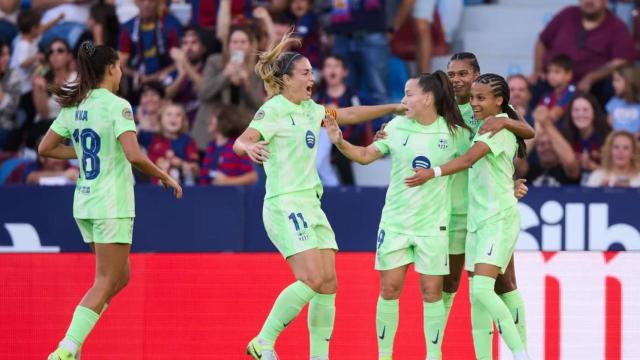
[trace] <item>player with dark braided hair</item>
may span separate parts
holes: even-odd
[[[520,217],[517,205],[517,199],[513,196],[515,161],[516,157],[526,157],[526,150],[523,140],[507,130],[503,129],[495,133],[476,134],[472,142],[472,146],[467,153],[439,167],[418,170],[416,175],[421,179],[410,185],[418,186],[436,177],[454,174],[469,168],[468,234],[465,245],[466,259],[466,268],[472,277],[470,284],[470,291],[472,310],[489,325],[494,321],[499,332],[517,360],[529,359],[524,345],[509,309],[494,290],[496,277],[505,271],[512,256],[520,228]],[[509,88],[504,78],[495,74],[483,74],[476,78],[471,87],[471,104],[475,120],[480,121],[492,116],[517,118],[517,114],[509,107]],[[489,335],[491,329],[486,329]]]

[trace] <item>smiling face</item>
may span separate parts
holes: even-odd
[[[283,75],[284,87],[284,92],[287,98],[296,103],[302,101],[310,99],[314,83],[314,78],[311,65],[309,61],[306,57],[299,56],[290,67],[292,67],[288,74]]]
[[[405,85],[405,94],[401,102],[407,109],[406,116],[410,118],[416,118],[423,114],[428,104],[429,100],[430,93],[425,93],[420,86],[418,79],[409,79]]]
[[[449,62],[447,72],[449,78],[452,83],[454,91],[456,97],[465,99],[469,97],[472,83],[480,74],[471,66],[469,61],[465,60],[454,60]]]
[[[628,136],[624,135],[618,135],[612,140],[611,153],[611,158],[613,166],[617,168],[625,168],[631,165],[632,160],[633,156],[635,150],[633,141]]]
[[[510,93],[510,103],[514,106],[518,107],[519,106],[527,107],[531,98],[531,94],[529,90],[529,86],[527,82],[524,78],[520,77],[512,77],[508,82]]]
[[[496,115],[502,112],[501,107],[504,100],[503,98],[494,96],[490,85],[476,82],[471,85],[471,96],[470,100],[474,115],[474,118],[479,120],[487,118],[487,117]]]
[[[590,102],[586,99],[581,97],[575,99],[570,110],[571,120],[574,126],[579,130],[587,130],[593,127],[594,119],[594,110]]]
[[[176,135],[180,134],[183,128],[185,119],[184,117],[184,113],[179,106],[175,105],[168,105],[164,110],[161,115],[160,124],[163,130],[168,133],[172,135]]]

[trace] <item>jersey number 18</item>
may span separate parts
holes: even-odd
[[[101,145],[100,137],[94,130],[87,128],[81,130],[75,129],[73,133],[73,138],[75,142],[80,144],[83,152],[81,162],[83,174],[84,172],[85,179],[90,180],[97,178],[100,172],[100,160],[98,155]]]

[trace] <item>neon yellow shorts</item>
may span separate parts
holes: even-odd
[[[459,255],[465,253],[465,245],[467,233],[467,214],[461,215],[451,215],[448,228],[449,232],[449,255]]]
[[[385,230],[380,227],[378,234],[375,269],[381,271],[394,269],[414,262],[416,272],[426,275],[445,275],[449,274],[448,249],[448,237],[446,232],[435,236],[413,236]]]
[[[85,243],[121,243],[132,244],[132,237],[134,218],[112,218],[108,219],[75,219]]]
[[[334,233],[321,207],[320,201],[314,190],[281,195],[263,200],[263,220],[266,231],[270,239],[282,255],[286,258],[306,250],[315,248],[322,249],[338,249]]]
[[[520,230],[520,214],[516,205],[500,213],[493,222],[491,219],[479,225],[476,231],[468,233],[466,241],[466,251],[465,264],[466,270],[473,271],[476,264],[481,263],[494,265],[499,267],[501,273],[504,273],[513,254]]]

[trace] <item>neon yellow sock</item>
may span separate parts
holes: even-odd
[[[453,303],[456,293],[451,293],[442,291],[442,300],[444,304],[445,312],[444,328],[446,328],[446,325],[448,321],[448,319]]]
[[[376,319],[377,339],[379,356],[391,356],[393,352],[393,345],[399,321],[399,299],[390,300],[386,300],[379,296],[377,306]]]
[[[295,319],[301,310],[317,293],[301,281],[296,281],[282,291],[276,300],[258,336],[262,340],[269,344],[274,344],[279,335],[289,323]]]
[[[91,309],[78,305],[74,312],[71,323],[64,338],[71,340],[79,347],[84,343],[88,335],[92,330],[100,316]]]
[[[474,277],[470,277],[469,282],[471,309],[472,337],[473,337],[474,349],[477,360],[493,360],[492,351],[493,327],[493,322],[490,315],[484,307],[479,302],[472,291],[473,287],[473,281]]]
[[[445,311],[445,307],[442,299],[438,301],[430,303],[428,302],[423,302],[424,329],[424,333],[427,349],[428,360],[434,359],[439,360],[441,356],[441,348],[444,331]]]
[[[527,336],[526,323],[525,308],[523,299],[518,289],[500,295],[500,297],[505,304],[509,310],[512,316],[522,342],[526,350],[528,348],[527,343]]]
[[[329,353],[329,343],[331,339],[334,324],[335,312],[335,300],[336,294],[316,294],[311,300],[309,304],[308,317],[308,324],[310,339],[310,357],[328,357]]]

